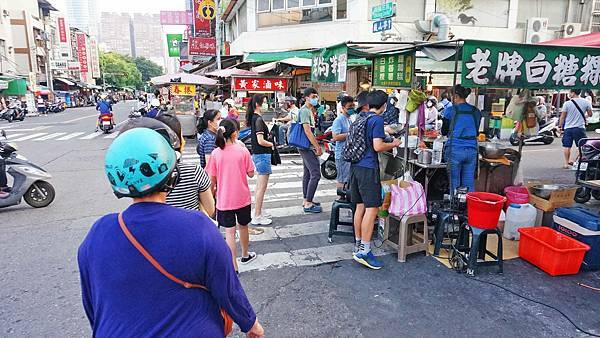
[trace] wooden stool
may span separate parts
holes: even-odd
[[[428,223],[426,214],[417,214],[419,215],[406,216],[400,219],[397,216],[391,215],[389,217],[399,221],[399,232],[398,245],[389,240],[389,226],[392,222],[388,222],[388,226],[386,228],[385,239],[385,243],[389,245],[398,251],[398,262],[406,262],[406,256],[416,252],[424,251],[426,256],[428,255],[428,247],[429,243],[428,236]],[[417,233],[416,225],[421,223],[423,224],[423,234]],[[413,237],[417,237],[416,244],[413,240]]]

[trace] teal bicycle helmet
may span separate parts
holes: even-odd
[[[169,192],[176,183],[178,176],[176,168],[177,160],[176,154],[172,147],[162,135],[155,131],[147,128],[134,128],[123,133],[116,138],[107,151],[105,158],[105,172],[115,194],[118,198],[127,197],[141,197],[159,191]]]

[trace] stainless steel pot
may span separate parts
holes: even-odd
[[[484,158],[493,159],[498,159],[504,156],[506,152],[506,148],[502,145],[498,143],[488,143],[480,145],[480,149],[482,150],[482,154]]]
[[[428,165],[432,163],[432,154],[433,154],[432,150],[428,149],[420,149],[418,155],[417,159],[418,163]]]

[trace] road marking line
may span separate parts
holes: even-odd
[[[32,134],[15,139],[12,139],[12,141],[19,142],[17,141],[22,141],[34,138],[40,137],[47,134],[48,133],[34,133],[36,134]]]
[[[10,139],[15,138],[19,136],[24,135],[23,133],[19,133],[15,134],[9,134],[7,135],[7,139],[12,140]]]
[[[51,139],[66,134],[65,132],[57,132],[59,133],[54,133],[44,136],[40,138],[35,139],[34,141],[42,141]]]
[[[109,135],[108,135],[103,138],[108,139],[112,139],[116,138],[119,134],[119,131],[115,131]]]
[[[298,188],[302,188],[302,182],[303,181],[299,180],[297,181],[287,182],[283,182],[269,183],[267,190],[268,191],[272,189],[285,189]],[[320,184],[321,188],[324,184],[333,184],[334,182],[335,181],[325,179],[320,179]],[[249,184],[250,190],[253,191],[255,190],[255,184]]]
[[[69,134],[65,136],[61,137],[55,140],[57,140],[62,141],[71,139],[81,135],[85,134],[85,132],[75,132],[70,134]]]
[[[93,133],[88,135],[80,138],[80,139],[85,140],[89,140],[99,136],[103,134],[103,132],[95,132]]]
[[[275,252],[263,254],[259,254],[255,260],[245,265],[239,265],[239,271],[242,272],[255,270],[259,271],[289,267],[311,266],[351,259],[352,255],[353,243],[343,243],[345,244],[329,245],[320,247],[292,250],[289,252]],[[378,256],[384,255],[394,252],[389,248],[385,248],[373,248],[373,255]]]
[[[278,202],[298,201],[302,200],[303,196],[302,197],[302,192],[296,192],[294,193],[285,193],[286,196],[281,196],[280,194],[276,194],[272,197],[270,196],[265,198],[263,202],[265,203]],[[316,191],[315,197],[334,199],[337,197],[337,190],[333,190],[329,189],[329,190]],[[253,195],[253,202],[255,201]],[[266,192],[269,193],[269,191]]]
[[[96,117],[100,114],[95,114],[91,115],[80,117],[73,119],[65,121],[59,121],[58,123],[62,124],[67,123],[69,123],[85,119],[92,117]]]
[[[304,212],[300,203],[298,206],[292,206],[269,209],[268,210],[272,217],[275,218],[287,217],[296,216],[307,215]],[[332,202],[325,202],[321,204],[324,214],[331,211]]]

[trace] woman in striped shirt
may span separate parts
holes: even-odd
[[[201,210],[207,213],[211,218],[215,212],[215,204],[213,195],[211,189],[211,180],[204,170],[199,166],[193,163],[186,163],[178,162],[179,180],[176,186],[168,195],[166,199],[167,204],[181,208],[193,210]],[[181,148],[176,150],[181,152],[186,142],[182,136],[181,125],[179,121],[174,115],[164,114],[156,118],[165,124],[175,132],[179,136],[181,143]]]

